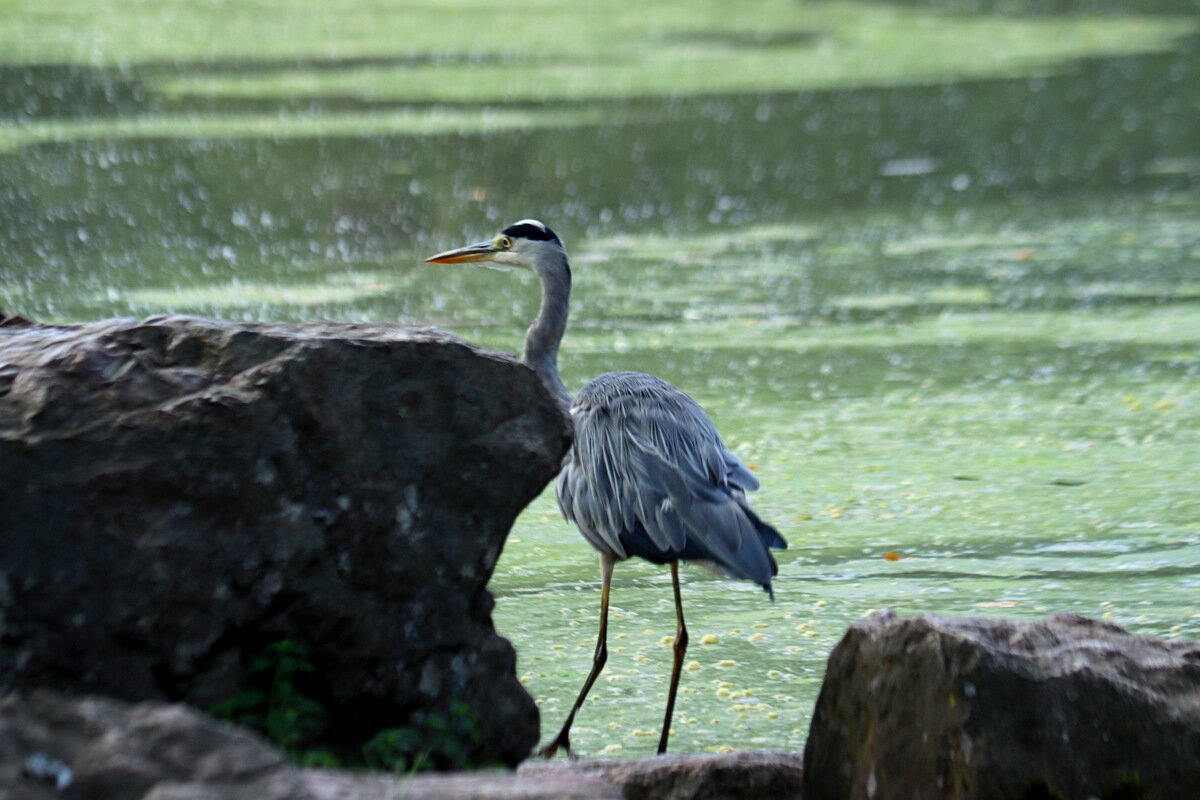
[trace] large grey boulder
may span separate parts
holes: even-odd
[[[10,323],[0,333],[0,689],[47,687],[138,700],[184,701],[203,709],[245,694],[263,676],[261,655],[283,649],[302,665],[287,674],[307,704],[289,732],[299,747],[320,746],[354,757],[363,741],[381,730],[400,730],[410,741],[432,727],[456,731],[460,739],[432,757],[476,765],[520,762],[538,740],[538,709],[516,679],[513,649],[493,629],[487,583],[515,516],[552,478],[570,444],[571,427],[531,370],[504,356],[482,352],[438,332],[368,324],[242,325],[179,317],[58,327]]]
[[[1177,800],[1200,787],[1200,643],[1163,641],[1075,615],[1057,616],[1041,621],[977,618],[900,618],[889,612],[854,623],[830,656],[826,677],[814,713],[804,755],[804,800],[959,798],[1136,798]]]

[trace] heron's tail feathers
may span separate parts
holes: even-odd
[[[747,504],[742,503],[740,507],[754,527],[755,531],[765,550],[764,554],[769,562],[771,578],[778,574],[778,566],[774,558],[770,553],[769,549],[787,549],[787,542],[777,530],[765,522],[753,512]],[[770,597],[771,603],[775,600],[773,588],[770,580],[758,581]]]
[[[734,497],[721,504],[698,504],[711,513],[718,510],[723,518],[720,524],[710,525],[707,529],[710,533],[706,538],[709,551],[717,556],[716,560],[730,577],[747,579],[759,584],[773,597],[772,578],[778,574],[778,565],[769,550],[786,548],[786,542],[778,532],[755,514],[743,498]]]
[[[787,549],[787,542],[775,528],[765,522],[747,506],[743,506],[743,509],[754,526],[757,533],[764,546],[770,549],[777,549],[782,550]]]

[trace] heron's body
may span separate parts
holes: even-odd
[[[571,407],[576,441],[556,484],[556,496],[563,513],[598,551],[612,554],[618,561],[635,555],[660,565],[686,559],[711,563],[731,577],[752,580],[767,589],[778,569],[767,548],[785,546],[781,536],[752,513],[744,493],[759,488],[757,479],[723,443],[710,418],[690,396],[655,376],[634,372],[612,372],[591,380],[575,398]]]
[[[427,260],[436,263],[490,261],[528,268],[539,277],[543,293],[538,315],[526,334],[523,358],[565,410],[570,409],[576,439],[555,486],[560,509],[600,554],[602,584],[600,629],[592,669],[561,731],[542,754],[551,755],[561,746],[570,753],[569,731],[575,716],[606,661],[607,612],[614,563],[634,556],[670,566],[677,618],[673,669],[658,752],[665,752],[687,638],[678,577],[679,560],[708,562],[730,577],[753,581],[769,592],[778,566],[768,550],[787,547],[783,538],[752,511],[744,495],[759,487],[754,475],[724,445],[710,418],[690,396],[655,376],[636,372],[611,372],[592,380],[572,399],[558,374],[557,354],[567,323],[572,276],[565,248],[551,229],[534,220],[522,220],[506,228],[492,240],[442,253]]]

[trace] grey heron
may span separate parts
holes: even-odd
[[[610,372],[590,381],[572,400],[556,367],[558,351],[567,323],[572,274],[566,250],[558,236],[540,221],[525,219],[508,226],[492,239],[434,255],[426,261],[441,264],[487,261],[531,270],[539,278],[542,293],[539,313],[525,335],[523,359],[573,419],[576,440],[556,481],[556,498],[563,513],[599,553],[602,584],[599,628],[592,668],[559,734],[540,754],[551,758],[560,747],[571,757],[569,734],[573,721],[607,660],[606,638],[611,580],[615,563],[635,556],[670,567],[677,621],[672,671],[658,753],[665,753],[688,636],[682,606],[678,568],[679,560],[706,562],[728,576],[757,582],[773,597],[771,582],[778,569],[769,549],[786,549],[785,539],[752,511],[744,495],[760,486],[754,475],[724,444],[709,416],[690,396],[653,375],[634,372]]]

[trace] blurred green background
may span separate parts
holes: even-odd
[[[870,610],[1027,616],[1074,610],[1162,636],[1200,638],[1200,6],[1193,0],[798,2],[439,2],[223,0],[0,0],[0,309],[50,321],[182,311],[236,319],[349,319],[437,325],[486,346],[515,352],[538,301],[529,275],[421,265],[423,255],[483,237],[516,218],[538,217],[556,229],[571,250],[577,285],[561,365],[569,387],[612,369],[650,370],[693,394],[764,483],[755,506],[788,537],[773,605],[757,588],[686,570],[684,600],[693,637],[671,744],[674,751],[801,747],[826,656],[849,622]],[[545,495],[520,518],[494,578],[497,628],[518,646],[520,675],[542,706],[546,734],[557,728],[590,666],[599,585],[594,556]],[[658,738],[675,625],[666,570],[629,562],[615,572],[609,666],[577,722],[572,743],[585,754],[651,754]]]

